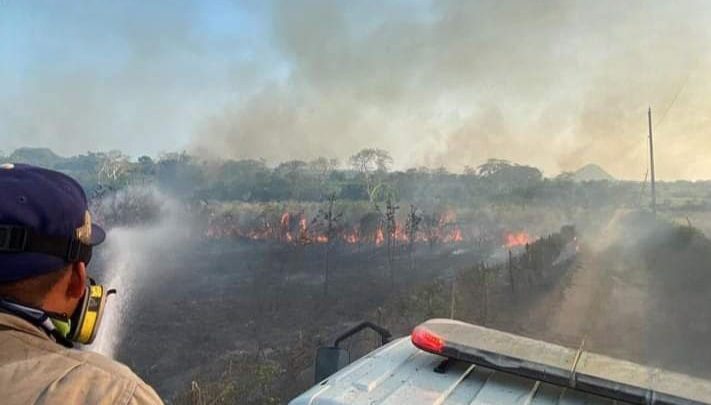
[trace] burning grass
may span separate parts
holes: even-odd
[[[413,244],[426,244],[432,246],[450,244],[480,245],[484,243],[510,248],[522,247],[534,241],[536,230],[525,230],[494,217],[491,212],[480,210],[472,212],[448,207],[441,207],[416,211],[417,223],[413,226],[412,213],[408,215],[404,212],[395,213],[390,223],[386,215],[365,204],[351,203],[337,203],[335,210],[339,217],[338,222],[332,225],[330,238],[326,227],[318,218],[320,205],[313,203],[252,204],[248,203],[216,204],[204,206],[203,235],[209,239],[233,239],[277,242],[296,245],[322,244],[331,243],[354,246],[382,246],[389,240],[394,246],[405,246]],[[557,220],[552,227],[561,225]]]

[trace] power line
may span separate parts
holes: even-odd
[[[671,102],[664,111],[660,117],[654,124],[655,127],[657,127],[663,122],[666,117],[668,113],[676,102],[680,95],[687,86],[692,72],[696,70],[699,62],[699,58],[697,57],[692,69],[689,70],[681,86],[677,90]]]

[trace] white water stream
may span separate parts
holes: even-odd
[[[88,349],[113,358],[120,343],[128,332],[126,326],[127,320],[134,316],[134,301],[144,292],[142,287],[155,280],[157,269],[152,265],[157,251],[168,249],[180,249],[178,241],[186,237],[190,227],[185,220],[180,221],[179,204],[160,195],[156,195],[162,202],[159,220],[146,225],[113,228],[109,231],[105,245],[98,248],[106,249],[106,268],[105,287],[117,289],[117,294],[109,297],[99,331],[95,341]]]

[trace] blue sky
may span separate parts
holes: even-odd
[[[24,145],[49,146],[64,154],[83,152],[89,149],[121,149],[132,154],[145,153],[154,154],[187,146],[195,119],[210,112],[211,108],[248,92],[261,80],[278,70],[278,63],[273,63],[271,73],[256,65],[278,58],[269,54],[262,5],[245,6],[226,1],[202,2],[77,2],[1,1],[0,9],[0,102],[6,115],[1,124],[5,150]]]
[[[183,150],[213,158],[264,158],[271,162],[327,156],[342,160],[362,147],[388,148],[399,168],[424,165],[460,170],[494,157],[535,165],[551,175],[592,162],[601,164],[616,176],[640,179],[646,170],[645,113],[650,104],[658,117],[660,178],[711,178],[711,156],[701,152],[711,146],[708,138],[711,82],[703,73],[709,66],[711,9],[706,1],[599,2],[546,0],[538,2],[485,0],[399,1],[123,1],[117,2],[0,0],[0,150],[7,152],[22,146],[47,146],[64,156],[94,150],[118,149],[133,156]]]

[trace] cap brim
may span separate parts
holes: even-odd
[[[92,223],[91,240],[91,245],[94,246],[101,244],[105,239],[106,238],[106,234],[103,228],[96,224]]]

